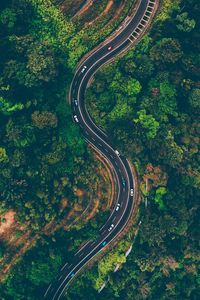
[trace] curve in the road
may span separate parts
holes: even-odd
[[[114,209],[109,218],[99,232],[99,238],[95,241],[88,241],[74,256],[72,263],[66,263],[62,268],[54,283],[49,286],[44,296],[46,299],[59,300],[65,292],[67,286],[74,278],[82,268],[85,265],[96,255],[100,252],[117,237],[127,224],[130,218],[133,208],[135,196],[134,179],[131,167],[127,159],[120,155],[118,151],[112,147],[107,136],[93,121],[86,108],[84,100],[84,96],[88,83],[93,75],[100,67],[131,46],[131,44],[138,40],[147,27],[151,18],[155,12],[159,0],[140,0],[136,11],[134,15],[124,27],[122,31],[108,43],[102,46],[85,59],[83,63],[79,67],[76,72],[71,85],[69,98],[71,103],[74,114],[74,120],[80,127],[85,140],[93,146],[107,161],[113,170],[117,187],[117,197]]]

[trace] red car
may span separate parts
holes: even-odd
[[[110,51],[114,48],[111,46],[110,46],[108,47],[108,51]]]

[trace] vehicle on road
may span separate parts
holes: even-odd
[[[133,196],[134,194],[134,192],[132,188],[130,191],[130,195]]]
[[[115,152],[119,157],[120,155],[120,154],[118,150],[115,150]]]
[[[110,228],[108,229],[109,233],[114,227],[114,224],[111,224]]]
[[[84,73],[87,68],[88,67],[84,65],[81,71],[81,73]]]
[[[78,100],[76,99],[74,99],[74,103],[77,107],[78,105]]]
[[[68,282],[66,282],[64,278],[63,281],[55,284],[52,288],[47,291],[47,299],[60,299],[66,291],[67,286],[69,282],[75,279],[79,271],[93,258],[99,253],[99,249],[104,250],[103,246],[107,245],[123,231],[130,218],[134,200],[130,195],[134,194],[134,189],[133,176],[130,165],[124,162],[123,155],[110,144],[105,134],[105,139],[99,135],[99,129],[97,132],[87,121],[87,111],[81,111],[83,106],[81,105],[79,112],[74,112],[72,117],[74,122],[81,122],[85,119],[85,126],[83,126],[82,131],[94,140],[94,144],[97,148],[97,152],[102,152],[102,141],[110,146],[110,151],[107,150],[108,154],[104,153],[105,157],[109,160],[110,157],[111,166],[119,176],[119,201],[121,205],[118,212],[116,212],[118,201],[113,210],[113,214],[108,224],[97,237],[96,241],[92,242],[88,248],[81,252],[78,259],[74,262],[73,268],[71,264],[67,270],[71,270],[68,274]],[[127,22],[123,24],[123,31],[120,32],[119,36],[114,37],[112,41],[108,42],[106,45],[102,45],[95,51],[86,58],[85,62],[79,65],[72,82],[72,87],[70,97],[74,111],[76,111],[75,103],[72,102],[77,97],[84,101],[84,97],[88,84],[98,69],[115,56],[120,55],[122,51],[127,50],[131,45],[132,39],[127,38],[131,32],[137,34],[133,36],[135,40],[139,40],[141,29],[139,25],[148,27],[150,20],[149,3],[156,8],[158,0],[146,0],[140,1],[140,3],[133,16],[128,16]],[[87,139],[88,143],[90,143],[90,139]],[[128,189],[126,194],[126,185]],[[148,18],[147,15],[147,8],[148,10]],[[116,222],[113,224],[110,222]]]
[[[77,115],[74,115],[74,119],[76,123],[77,122],[78,124],[79,121]]]
[[[116,211],[118,211],[120,207],[120,203],[118,203],[116,207]]]

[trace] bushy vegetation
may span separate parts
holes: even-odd
[[[120,272],[113,273],[107,270],[107,280],[101,272],[101,263],[78,280],[69,290],[68,295],[65,299],[140,299],[199,299],[200,295],[199,284],[199,241],[198,226],[199,206],[198,202],[200,177],[199,170],[199,85],[200,63],[199,56],[200,42],[199,21],[200,5],[198,1],[183,0],[177,1],[170,18],[166,5],[165,17],[161,9],[162,18],[158,16],[157,21],[150,32],[135,49],[113,64],[105,67],[95,75],[95,79],[87,93],[87,104],[96,123],[100,124],[107,131],[112,142],[127,157],[137,166],[141,180],[141,190],[143,194],[144,202],[141,207],[142,224],[134,244],[134,248]],[[105,289],[98,295],[96,287],[109,279]],[[87,294],[83,292],[87,287]]]
[[[86,96],[89,109],[97,124],[103,126],[108,133],[113,144],[137,166],[141,181],[141,189],[145,203],[142,203],[140,213],[142,224],[135,240],[133,250],[126,260],[124,252],[132,241],[128,238],[121,242],[119,248],[106,256],[96,267],[86,272],[70,289],[66,299],[70,300],[99,299],[126,299],[173,300],[188,299],[196,300],[200,298],[198,270],[199,208],[198,202],[200,177],[198,148],[199,142],[199,107],[200,92],[199,81],[200,67],[199,20],[200,6],[198,0],[163,1],[164,7],[150,33],[146,35],[137,47],[115,63],[105,67],[98,73]],[[72,78],[72,70],[79,58],[112,31],[113,24],[105,28],[102,35],[97,32],[103,23],[98,23],[91,29],[85,29],[77,33],[77,26],[64,18],[60,10],[49,0],[21,0],[0,3],[0,50],[1,54],[0,71],[0,190],[1,199],[0,210],[14,209],[20,222],[25,223],[34,231],[38,231],[46,224],[53,220],[59,222],[78,199],[74,192],[78,185],[87,190],[95,181],[91,165],[92,159],[83,142],[78,129],[71,121],[71,111],[65,100],[66,88]],[[82,242],[96,237],[99,226],[108,215],[99,213],[95,219],[90,221],[85,227],[80,226],[67,233],[63,230],[59,230],[49,237],[43,235],[34,247],[26,253],[9,275],[0,290],[1,300],[23,300],[42,299],[45,290],[65,261],[69,261]],[[117,263],[123,263],[121,272],[111,273]],[[108,278],[107,288],[98,295],[97,291]],[[67,200],[67,206],[63,212],[60,206],[63,198]],[[5,244],[0,244],[0,259],[5,253]],[[109,17],[105,16],[105,24]]]
[[[1,209],[14,208],[21,223],[28,222],[32,229],[37,230],[54,218],[61,219],[65,211],[60,211],[60,203],[63,197],[70,198],[68,210],[76,199],[73,190],[77,185],[86,186],[80,179],[75,182],[74,178],[81,173],[81,169],[86,171],[89,165],[85,163],[89,157],[78,129],[71,121],[71,111],[65,99],[66,87],[70,82],[72,75],[66,64],[68,54],[67,45],[74,31],[73,24],[64,19],[57,8],[51,4],[51,1],[21,1],[19,3],[15,2],[10,6],[2,8],[0,15],[1,60],[0,65],[0,84],[1,88],[0,107],[1,142],[0,147],[0,181]]]
[[[30,240],[37,239],[39,234],[45,232],[45,225],[58,225],[74,207],[84,210],[90,200],[96,199],[97,195],[94,187],[99,189],[100,164],[96,163],[87,148],[80,134],[78,127],[74,125],[70,108],[66,100],[66,94],[73,75],[68,63],[70,41],[77,33],[77,26],[64,17],[59,7],[53,4],[53,1],[29,0],[0,2],[0,50],[1,54],[0,69],[0,189],[1,200],[0,209],[2,215],[10,209],[15,211],[16,223],[28,232]],[[0,293],[0,298],[23,299],[38,299],[38,293],[56,274],[60,266],[66,259],[70,251],[68,245],[75,250],[84,241],[97,235],[97,225],[108,216],[105,212],[104,216],[98,214],[96,218],[87,224],[85,231],[81,229],[85,225],[83,221],[76,226],[72,234],[78,236],[76,241],[72,246],[70,241],[71,237],[64,232],[62,242],[67,246],[56,254],[55,242],[56,238],[52,237],[53,241],[49,247],[50,252],[45,247],[47,238],[51,243],[51,238],[41,237],[34,247],[23,258],[11,272],[9,277]],[[1,241],[0,249],[1,269],[9,262],[9,258],[19,252],[23,246],[23,234],[19,229],[16,233],[16,237],[22,238],[22,243],[16,245],[7,245],[5,241]],[[108,188],[104,186],[101,192],[102,200],[101,207],[107,202],[104,198]],[[23,273],[24,268],[28,270],[30,261],[33,266],[27,274]],[[23,282],[28,282],[33,285],[29,290],[29,284],[25,287]],[[84,192],[84,197],[79,196],[77,191]],[[47,270],[51,274],[47,277],[43,276]],[[41,277],[37,275],[42,272]],[[20,289],[15,289],[16,285]]]
[[[35,245],[24,255],[8,275],[5,282],[0,287],[1,300],[35,300],[44,299],[44,294],[48,285],[57,278],[59,271],[64,264],[73,260],[75,251],[85,242],[89,239],[96,239],[99,229],[98,231],[99,226],[102,226],[108,217],[108,213],[98,213],[91,221],[87,223],[85,227],[81,226],[79,229],[75,226],[69,231],[61,229],[56,231],[50,236],[42,235]],[[0,244],[0,259],[4,251],[3,246]]]

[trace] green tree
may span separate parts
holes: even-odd
[[[99,98],[97,102],[97,106],[100,111],[105,112],[110,112],[113,108],[115,104],[115,100],[113,96],[108,92],[110,91],[105,91],[102,93],[100,93]]]
[[[142,87],[139,81],[133,78],[132,78],[128,80],[127,83],[127,89],[126,87],[127,95],[130,96],[134,96],[141,92]]]
[[[12,59],[5,63],[4,74],[4,76],[10,80],[17,82],[19,85],[24,86],[27,88],[30,88],[34,86],[38,86],[39,84],[39,83],[36,77],[32,72],[31,74],[27,68],[27,64],[24,62],[22,62],[15,60]]]
[[[37,111],[35,111],[31,116],[34,126],[40,129],[49,128],[53,128],[57,127],[57,123],[58,121],[56,115],[54,113],[46,111],[41,112]]]
[[[6,135],[9,141],[13,143],[16,147],[25,147],[29,146],[33,143],[35,142],[35,138],[34,129],[30,124],[23,124],[17,125],[16,123],[15,124],[11,118],[7,123],[6,126]]]
[[[6,25],[8,29],[12,29],[14,27],[16,20],[16,11],[15,13],[14,9],[10,8],[7,8],[3,10],[0,15],[0,22],[5,25]]]
[[[193,89],[190,94],[189,97],[189,102],[191,107],[193,111],[197,113],[200,112],[200,89]]]
[[[6,115],[8,115],[12,114],[12,113],[23,109],[24,107],[25,106],[21,103],[12,104],[7,100],[2,97],[0,97],[0,112],[1,112]]]
[[[183,153],[184,153],[182,148],[175,142],[174,137],[170,131],[169,131],[166,137],[165,143],[163,145],[165,149],[164,151],[165,155],[164,154],[164,159],[166,162],[168,164],[173,167],[177,166],[178,164],[179,166],[183,159]]]
[[[144,109],[137,112],[138,116],[138,118],[134,119],[134,123],[137,123],[144,129],[147,139],[151,139],[155,138],[156,135],[159,128],[159,124],[152,115],[149,115],[147,114],[145,109]]]
[[[6,151],[6,149],[1,147],[0,148],[0,163],[4,163],[8,161],[8,157]]]
[[[160,209],[164,209],[165,208],[165,204],[164,203],[163,198],[167,193],[167,189],[164,187],[160,187],[156,189],[155,197],[154,200],[158,205]]]
[[[40,261],[36,262],[32,262],[32,263],[29,269],[27,269],[27,277],[33,285],[40,286],[42,285],[40,284],[47,284],[52,281],[54,277],[57,273],[61,263],[61,257],[59,255],[52,257],[48,262],[44,262]]]
[[[141,85],[139,81],[135,79],[130,77],[126,78],[125,79],[119,71],[117,71],[113,81],[111,83],[110,87],[113,92],[116,92],[123,93],[123,95],[127,96],[134,96],[138,94],[141,90]]]
[[[33,74],[38,81],[42,81],[47,82],[52,81],[54,80],[56,75],[57,75],[57,59],[55,58],[55,54],[53,50],[46,41],[38,44],[39,43],[32,43],[27,52],[27,69],[29,70],[30,74]]]
[[[179,15],[177,15],[176,19],[177,23],[176,28],[177,26],[178,30],[185,32],[191,32],[195,27],[196,23],[194,19],[190,19],[188,18],[188,14],[189,13],[185,12]]]
[[[121,119],[126,118],[130,116],[132,112],[132,108],[125,102],[126,103],[119,102],[109,114],[110,120],[115,121]]]
[[[164,38],[162,39],[156,43],[156,45],[151,48],[150,53],[150,58],[154,60],[163,63],[174,63],[179,60],[182,56],[182,52],[180,44],[178,41],[178,40],[170,38]]]
[[[162,80],[162,82],[158,81],[159,80],[152,79],[149,83],[149,94],[151,94],[147,97],[144,97],[143,100],[141,104],[141,108],[147,109],[155,118],[162,121],[163,122],[167,122],[168,120],[168,116],[172,115],[173,117],[177,116],[177,103],[176,98],[177,94],[175,86],[171,84],[166,80]]]
[[[147,78],[152,75],[152,74],[154,70],[154,66],[152,62],[147,55],[138,55],[136,58],[136,62],[137,66],[135,70],[135,74],[142,80],[146,79]]]

